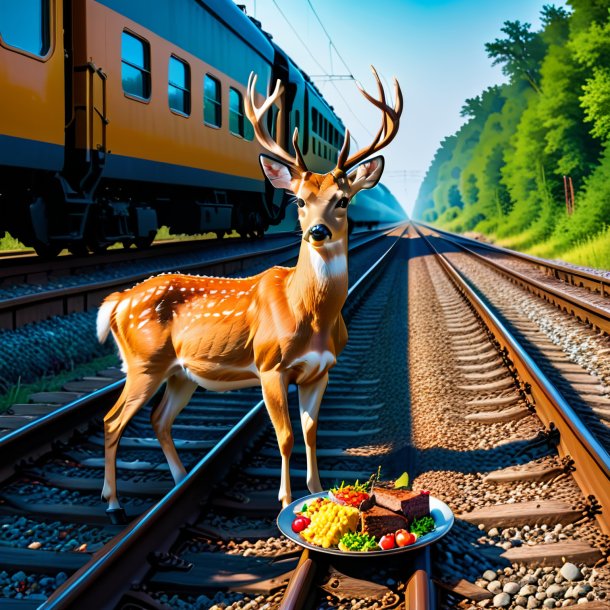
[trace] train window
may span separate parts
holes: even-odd
[[[230,86],[229,91],[229,130],[232,134],[243,138],[249,141],[253,140],[254,136],[254,130],[252,125],[249,120],[245,117],[244,112],[243,98],[241,93]]]
[[[17,2],[0,2],[0,36],[5,44],[41,57],[45,56],[50,48],[50,0],[21,0]]]
[[[169,105],[170,109],[187,116],[190,114],[190,69],[188,63],[173,56],[169,57],[169,71],[168,94]]]
[[[221,127],[221,86],[219,81],[207,73],[204,78],[204,122],[209,125],[216,127]]]
[[[244,125],[243,100],[242,96],[239,91],[231,87],[229,90],[229,129],[232,134],[242,137],[245,135]]]
[[[312,109],[312,129],[313,133],[317,133],[318,131],[318,113],[316,109]]]
[[[150,57],[150,48],[149,43],[123,30],[122,37],[122,84],[124,92],[129,95],[144,99],[149,99],[151,90]]]

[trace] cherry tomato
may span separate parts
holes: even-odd
[[[295,533],[299,533],[308,527],[311,521],[308,517],[304,516],[297,516],[294,520],[292,524],[292,529]]]
[[[395,532],[395,537],[397,546],[402,547],[407,546],[413,544],[416,540],[416,536],[406,530],[402,529]]]
[[[395,535],[393,534],[386,534],[379,540],[379,545],[382,550],[390,550],[396,546]]]

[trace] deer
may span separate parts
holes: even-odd
[[[368,157],[389,144],[396,135],[402,110],[402,95],[398,81],[394,78],[395,106],[389,105],[375,68],[371,66],[379,94],[378,99],[366,92],[358,82],[359,91],[382,113],[381,125],[371,144],[350,155],[350,134],[348,129],[334,169],[324,175],[308,171],[298,144],[298,127],[292,137],[294,156],[287,152],[272,138],[266,126],[265,114],[285,91],[279,79],[273,92],[258,107],[255,100],[256,74],[250,73],[244,107],[260,145],[274,156],[259,155],[262,171],[274,187],[293,194],[302,233],[297,263],[293,268],[274,266],[255,276],[236,279],[168,273],[154,276],[126,290],[108,295],[100,306],[97,318],[97,335],[102,343],[112,331],[126,376],[121,395],[104,417],[105,475],[101,498],[107,502],[107,515],[115,522],[122,522],[126,516],[117,496],[116,457],[120,439],[131,417],[166,383],[164,394],[151,413],[151,423],[176,485],[187,475],[170,433],[174,420],[189,401],[197,387],[220,392],[255,386],[262,387],[262,396],[276,436],[281,458],[281,472],[278,499],[285,508],[291,501],[289,462],[294,442],[288,406],[288,388],[290,383],[298,385],[299,411],[306,451],[307,486],[311,494],[322,491],[316,457],[317,418],[331,369],[348,341],[347,329],[341,311],[348,295],[348,203],[358,191],[376,186],[385,165],[383,156]]]

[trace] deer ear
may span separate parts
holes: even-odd
[[[373,188],[379,181],[384,168],[384,160],[383,156],[378,156],[361,163],[351,172],[347,176],[350,183],[352,195],[360,190]]]
[[[279,161],[265,155],[260,155],[259,160],[264,174],[275,188],[282,189],[291,190],[291,180],[299,177],[294,169]]]

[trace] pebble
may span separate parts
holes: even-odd
[[[532,584],[525,584],[519,591],[519,595],[524,597],[535,594],[537,590],[535,586]]]
[[[540,605],[540,601],[534,597],[532,596],[528,598],[527,607],[529,609],[538,608]]]
[[[592,586],[587,583],[579,585],[577,585],[574,589],[574,596],[579,597],[585,596],[592,590]]]
[[[527,604],[527,597],[524,596],[520,594],[514,598],[516,599],[514,600],[517,605],[524,606]]]
[[[519,593],[520,588],[519,584],[515,582],[509,582],[505,584],[504,585],[502,591],[510,595],[515,595],[518,591]]]
[[[543,607],[548,608],[554,608],[555,606],[555,600],[552,598],[547,598],[543,603]]]
[[[546,589],[546,596],[550,598],[558,598],[563,596],[566,590],[564,586],[563,588],[560,584],[555,583],[551,585]]]
[[[508,606],[511,602],[511,598],[509,594],[505,592],[501,592],[494,596],[493,601],[493,607],[503,607]]]
[[[562,566],[560,570],[560,574],[568,581],[581,580],[582,576],[580,569],[572,563],[568,562]]]
[[[501,591],[502,591],[502,586],[499,580],[493,580],[488,584],[487,589],[488,590],[493,593],[497,593]]]
[[[482,577],[486,580],[491,582],[495,580],[497,575],[495,571],[491,570],[487,570],[483,573]]]

